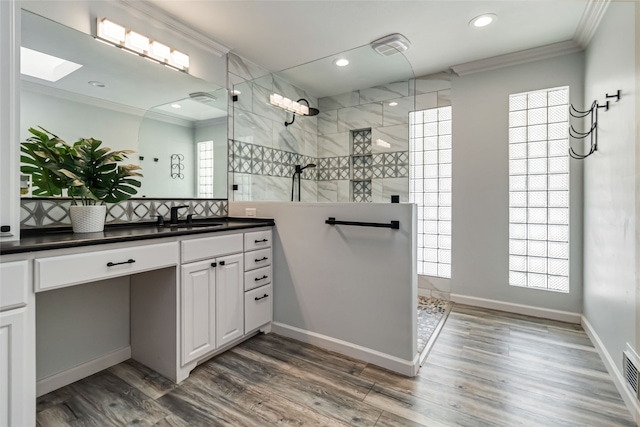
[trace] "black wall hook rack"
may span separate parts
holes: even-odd
[[[571,146],[569,148],[569,154],[571,158],[583,160],[598,150],[597,149],[597,136],[598,114],[598,110],[604,108],[605,112],[609,110],[610,104],[609,99],[615,98],[616,102],[620,101],[621,94],[621,90],[617,90],[616,94],[613,95],[605,94],[606,100],[604,104],[600,105],[597,100],[593,102],[588,110],[584,111],[578,110],[572,105],[570,105],[570,115],[575,118],[586,118],[588,115],[590,119],[590,129],[586,132],[577,131],[571,124],[569,130],[569,134],[571,138],[582,140],[590,136],[590,148],[586,154],[580,154],[573,150]]]
[[[176,179],[176,178],[183,179],[185,178],[182,172],[184,168],[184,164],[182,163],[184,160],[184,155],[180,154],[171,154],[171,178]]]

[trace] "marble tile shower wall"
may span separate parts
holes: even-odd
[[[295,164],[316,163],[317,151],[317,117],[296,117],[294,125],[284,126],[285,121],[291,121],[292,115],[268,104],[270,94],[275,92],[294,100],[304,98],[308,100],[311,106],[317,106],[317,99],[281,78],[254,64],[230,53],[228,67],[230,79],[238,98],[233,104],[233,116],[229,126],[232,130],[229,142],[229,164],[230,182],[237,185],[238,189],[229,193],[229,198],[235,200],[289,200],[291,196],[291,179]],[[306,201],[317,201],[316,169],[308,169],[303,172],[301,200]]]
[[[163,199],[131,199],[122,202],[107,204],[106,224],[155,221],[159,214],[168,219],[171,206],[188,205],[189,209],[184,209],[179,212],[181,219],[186,219],[187,214],[192,214],[196,217],[223,217],[228,215],[228,205],[227,200]],[[21,229],[63,226],[69,226],[71,221],[68,212],[72,202],[69,198],[22,198],[21,203]]]
[[[318,172],[318,201],[330,202],[355,201],[389,202],[392,195],[400,195],[401,202],[408,202],[408,177],[409,173],[408,154],[408,118],[411,111],[450,105],[450,74],[444,72],[421,77],[408,81],[397,82],[319,99],[318,132],[318,147],[317,152],[320,168]],[[359,129],[371,129],[371,161],[365,159],[366,165],[359,160],[349,177],[349,171],[336,173],[323,173],[323,160],[327,159],[329,170],[335,169],[337,165],[349,165],[350,154],[360,155],[352,149],[351,132]],[[356,181],[364,179],[371,180],[371,188],[365,188],[366,184],[350,186],[349,178]],[[371,193],[370,199],[361,194]]]
[[[229,142],[229,183],[238,185],[238,190],[228,192],[231,200],[289,200],[291,196],[291,178],[294,164],[316,163],[317,168],[304,170],[302,184],[302,201],[346,202],[355,200],[351,180],[371,179],[370,197],[357,199],[375,202],[389,202],[391,195],[398,194],[402,201],[408,202],[408,117],[410,111],[450,105],[450,74],[445,72],[319,99],[315,98],[265,69],[233,54],[229,54],[229,80],[239,97],[230,109]],[[297,117],[293,125],[285,127],[284,122],[291,119],[290,114],[268,105],[269,95],[275,92],[292,99],[304,98],[321,110],[317,117]],[[355,167],[351,163],[351,130],[371,129],[372,149],[371,161]]]

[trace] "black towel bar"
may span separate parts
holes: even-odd
[[[349,225],[358,226],[373,227],[384,228],[399,229],[400,225],[399,221],[392,221],[389,223],[378,223],[368,222],[348,221],[344,221],[336,220],[335,217],[329,217],[325,222],[326,224],[333,225]]]

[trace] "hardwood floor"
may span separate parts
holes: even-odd
[[[455,304],[440,335],[416,378],[402,377],[371,365],[272,334],[257,336],[196,368],[188,379],[177,386],[136,362],[128,361],[42,397],[38,401],[38,426],[114,426],[133,425],[167,427],[206,426],[371,426],[386,427],[409,426],[470,426],[535,426],[550,427],[573,426],[636,426],[590,341],[580,326],[464,306]]]

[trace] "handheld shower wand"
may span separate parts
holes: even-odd
[[[295,176],[298,175],[298,201],[302,200],[301,199],[301,174],[304,169],[309,168],[315,168],[317,164],[310,163],[305,166],[297,165],[295,165],[295,170],[292,179],[291,201],[293,202],[294,200]]]

